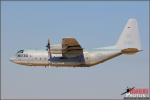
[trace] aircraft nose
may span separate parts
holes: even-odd
[[[14,62],[15,58],[13,57],[11,57],[10,60],[12,62]]]

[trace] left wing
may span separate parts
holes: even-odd
[[[65,57],[74,57],[78,56],[83,55],[83,49],[75,38],[63,38],[62,41],[62,56]]]

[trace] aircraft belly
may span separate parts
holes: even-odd
[[[71,62],[53,62],[49,64],[51,65],[49,66],[61,66],[59,67],[63,66],[62,67],[64,66],[69,67],[67,66],[72,66],[76,67],[81,65],[83,63]]]
[[[62,57],[55,57],[50,60],[50,65],[55,66],[80,66],[80,65],[85,63],[84,58],[81,56],[77,56],[79,57],[72,57],[68,58]]]

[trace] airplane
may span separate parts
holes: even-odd
[[[128,93],[136,87],[129,88],[127,87],[126,91],[120,95],[123,95],[127,93]]]
[[[90,67],[104,62],[120,55],[125,54],[129,55],[134,54],[140,51],[141,51],[141,47],[139,35],[138,24],[136,19],[134,18],[130,18],[124,28],[118,40],[115,44],[115,45],[94,49],[94,51],[90,51],[83,49],[79,43],[75,38],[71,37],[67,37],[62,39],[62,43],[60,44],[54,45],[50,45],[50,40],[48,40],[47,49],[48,50],[41,50],[23,49],[19,50],[14,56],[10,58],[10,61],[17,64],[29,66],[39,66],[52,67],[50,66],[59,67]]]

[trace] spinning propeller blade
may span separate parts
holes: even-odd
[[[51,53],[50,43],[50,39],[48,39],[48,42],[46,46],[48,51],[49,60],[52,58]]]

